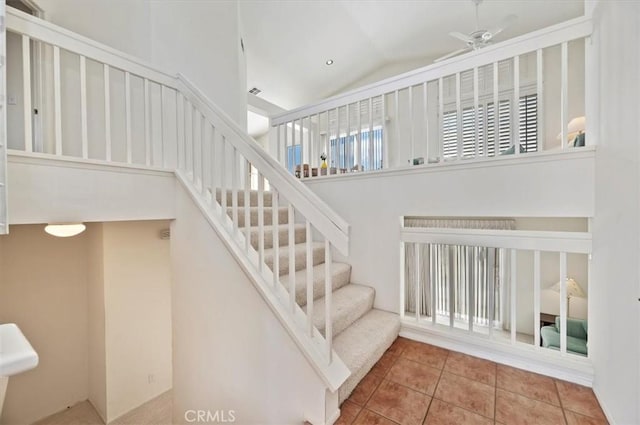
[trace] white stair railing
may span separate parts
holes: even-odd
[[[15,142],[10,154],[62,158],[80,161],[97,161],[131,167],[175,170],[176,175],[241,265],[331,391],[336,391],[351,373],[332,348],[332,275],[327,271],[324,282],[325,308],[325,337],[313,325],[313,260],[320,248],[324,249],[323,260],[330,271],[332,250],[348,255],[349,225],[307,188],[288,173],[229,117],[182,75],[171,76],[137,59],[57,26],[8,7],[7,30],[21,39],[23,93],[25,101],[22,118],[25,138]],[[45,58],[51,58],[53,79],[50,90],[53,100],[52,110],[40,107],[40,115],[51,115],[51,125],[44,127],[42,149],[34,142],[30,90],[33,83],[29,53],[32,40],[41,43]],[[306,307],[304,312],[297,303],[295,272],[307,266],[305,283]],[[257,205],[251,208],[250,171],[252,167],[258,171]],[[286,209],[289,244],[285,247],[279,242],[280,218]],[[306,242],[296,248],[294,233],[296,223],[303,224],[306,230]],[[270,236],[274,241],[271,256],[266,256],[264,240]],[[64,97],[70,84],[77,87],[77,98]],[[69,115],[80,117],[77,128],[69,129]],[[280,277],[289,274],[289,287],[283,287]],[[267,184],[272,206],[264,206]],[[290,260],[287,268],[278,260],[287,256]],[[250,239],[256,231],[258,243],[255,248]],[[267,215],[272,217],[272,229],[265,225]],[[77,71],[77,80],[67,78]]]
[[[590,18],[581,17],[530,33],[463,55],[399,75],[292,110],[271,117],[273,153],[283,165],[303,178],[395,167],[468,159],[483,160],[503,154],[519,154],[568,146],[568,125],[572,118],[569,114],[570,95],[575,96],[571,103],[581,101],[580,78],[570,73],[570,63],[580,75],[585,69],[580,54],[570,58],[569,45],[580,48],[579,43],[593,32]],[[320,159],[322,153],[326,154],[329,162],[325,170]],[[547,84],[552,77],[558,83]],[[573,109],[580,111],[580,105],[576,103]]]

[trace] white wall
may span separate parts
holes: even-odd
[[[13,322],[18,325],[39,355],[39,364],[35,369],[10,378],[1,423],[9,425],[27,424],[86,399],[88,392],[88,320],[86,274],[88,242],[86,233],[72,238],[58,238],[45,234],[43,225],[11,226],[11,233],[0,238],[0,323]]]
[[[104,268],[103,223],[91,223],[86,231],[88,240],[87,285],[88,337],[88,361],[89,365],[88,388],[88,399],[105,422],[107,418],[107,392],[105,330]]]
[[[103,165],[79,164],[56,160],[33,159],[9,155],[8,174],[9,216],[9,224],[22,224],[54,222],[171,219],[173,215],[173,193],[175,186],[175,178],[173,173],[138,170],[131,168]]]
[[[593,244],[592,281],[601,283],[592,287],[591,311],[598,320],[590,322],[590,354],[595,368],[594,389],[610,422],[618,424],[640,424],[640,324],[638,296],[639,292],[640,270],[638,264],[640,236],[640,146],[638,142],[640,109],[638,105],[640,94],[640,67],[638,51],[640,40],[640,4],[636,2],[599,1],[594,14],[595,30],[592,48],[600,54],[598,63],[594,64],[595,85],[599,87],[599,127],[595,128],[599,141],[595,167],[595,216],[593,222]]]
[[[575,153],[549,155],[538,161],[518,160],[501,158],[478,163],[473,168],[470,163],[418,167],[402,170],[302,180],[350,224],[350,254],[347,260],[353,266],[352,282],[372,286],[376,289],[375,307],[394,312],[398,309],[399,251],[400,215],[435,216],[561,217],[589,217],[593,215],[593,152]]]
[[[186,410],[233,411],[237,423],[286,424],[301,423],[306,419],[324,418],[325,400],[325,387],[303,355],[212,228],[183,189],[179,188],[176,196],[177,216],[171,227],[171,257],[173,277],[172,307],[173,319],[173,423],[185,423]]]
[[[150,0],[37,0],[36,2],[44,11],[46,20],[127,53],[151,62],[151,43]]]
[[[240,34],[237,1],[228,1],[169,0],[161,2],[151,1],[151,22],[152,62],[171,73],[180,72],[184,74],[214,102],[236,121],[241,128],[246,128],[246,113],[247,109],[246,90],[246,67],[240,47]]]
[[[114,222],[102,224],[104,277],[106,374],[107,421],[111,421],[149,400],[171,389],[171,274],[169,256],[169,241],[160,239],[160,230],[169,228],[169,221],[147,221],[143,222]]]

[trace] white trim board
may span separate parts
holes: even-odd
[[[410,323],[410,319],[405,319],[401,324],[400,336],[413,340],[426,343],[506,365],[559,379],[590,387],[593,386],[594,371],[591,362],[586,358],[573,358],[567,357],[560,359],[558,357],[559,353],[547,353],[536,347],[528,349],[521,347],[513,347],[481,336],[471,335],[467,331],[452,332],[434,328],[427,328]]]

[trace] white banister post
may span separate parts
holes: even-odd
[[[265,252],[264,244],[265,246],[264,235],[264,214],[265,210],[264,205],[264,177],[262,173],[258,169],[258,185],[257,202],[258,224],[258,243],[259,265],[259,269],[261,272],[264,270]]]
[[[414,247],[414,274],[415,296],[415,317],[417,323],[420,319],[420,300],[421,296],[420,285],[420,244],[415,242]]]

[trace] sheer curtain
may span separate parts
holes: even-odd
[[[455,319],[469,321],[472,310],[474,322],[483,325],[489,325],[489,299],[493,295],[495,310],[493,324],[500,323],[505,326],[501,305],[502,301],[507,295],[501,288],[507,289],[509,285],[501,285],[500,276],[508,276],[508,272],[499,273],[500,267],[506,267],[503,256],[498,249],[486,247],[475,247],[437,244],[421,244],[419,248],[419,280],[415,283],[415,273],[416,261],[414,244],[405,244],[405,300],[406,312],[415,314],[416,302],[419,306],[421,315],[431,317],[433,313],[432,309],[435,304],[435,314],[448,316],[453,308]],[[405,227],[488,229],[511,230],[515,228],[514,219],[492,218],[453,218],[405,217]],[[495,281],[493,294],[489,293],[489,279]],[[434,288],[435,302],[432,304],[432,284]],[[416,301],[416,284],[420,285]]]

